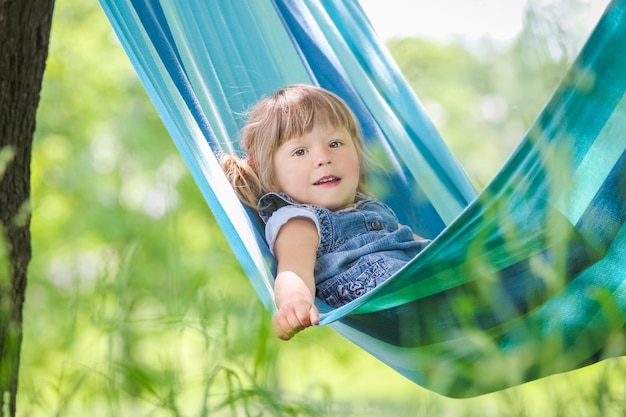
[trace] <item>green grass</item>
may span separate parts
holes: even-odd
[[[170,299],[158,299],[164,283],[131,273],[133,260],[140,256],[141,249],[133,249],[114,275],[100,275],[90,289],[77,284],[67,288],[58,288],[45,280],[33,279],[29,286],[18,410],[20,416],[388,416],[564,416],[599,417],[622,416],[626,411],[626,362],[623,358],[613,359],[573,372],[553,376],[496,393],[463,400],[449,399],[420,388],[327,328],[310,329],[287,343],[279,341],[270,333],[269,317],[253,294],[245,289],[248,284],[236,268],[228,268],[228,279],[209,275],[206,286],[194,284],[193,277],[182,274],[169,284],[175,293],[187,285],[196,289]]]

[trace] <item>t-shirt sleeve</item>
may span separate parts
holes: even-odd
[[[290,206],[284,206],[275,211],[267,221],[265,229],[265,237],[270,249],[271,253],[274,254],[274,246],[276,238],[281,227],[289,220],[296,217],[302,217],[311,219],[314,223],[320,236],[320,228],[319,221],[315,213],[312,209],[308,209],[304,207]]]

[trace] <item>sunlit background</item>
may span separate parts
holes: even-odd
[[[436,2],[392,0],[386,1],[362,0],[361,3],[379,37],[385,41],[437,127],[480,190],[493,177],[518,143],[553,91],[568,65],[577,54],[608,4],[609,0],[516,0],[503,2],[495,0],[445,0]],[[409,38],[427,40],[446,53],[426,53]],[[457,72],[463,72],[461,84],[455,78]],[[532,87],[525,92],[521,84],[531,83]],[[478,141],[485,146],[475,146]]]
[[[609,0],[581,0],[574,3],[560,0],[510,0],[505,2],[496,0],[444,0],[433,2],[422,0],[409,1],[405,0],[361,0],[360,3],[368,15],[379,36],[384,40],[401,37],[411,37],[416,36],[429,38],[437,42],[459,41],[463,43],[478,43],[482,40],[489,39],[503,44],[510,43],[524,30],[526,13],[536,11],[554,20],[567,32],[568,37],[572,36],[578,40],[583,39],[589,30],[593,27],[608,4]]]

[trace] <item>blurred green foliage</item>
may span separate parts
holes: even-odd
[[[270,333],[270,318],[259,302],[162,125],[103,14],[95,2],[57,0],[50,51],[39,112],[32,168],[33,202],[33,256],[27,293],[18,410],[19,416],[71,416],[340,415],[344,416],[379,415],[554,415],[553,406],[567,410],[574,398],[597,410],[624,393],[610,386],[602,399],[596,396],[596,385],[619,377],[604,364],[566,376],[558,376],[478,399],[459,401],[445,399],[419,388],[324,327],[304,333],[288,344],[277,341]],[[486,44],[476,50],[461,44],[438,45],[417,38],[390,41],[389,48],[452,148],[478,186],[484,185],[497,171],[542,106],[571,57],[568,51],[557,59],[523,37],[512,48]],[[544,55],[535,61],[521,58],[531,50]]]
[[[487,38],[477,44],[468,44],[460,40],[446,44],[434,43],[428,39],[412,38],[391,39],[386,45],[409,83],[420,99],[442,136],[459,160],[478,189],[482,189],[494,176],[520,141],[547,101],[581,46],[588,32],[581,19],[585,10],[579,1],[554,2],[541,8],[537,3],[529,2],[523,31],[512,45],[499,43]]]

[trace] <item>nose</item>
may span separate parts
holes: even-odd
[[[318,167],[325,165],[331,164],[331,160],[330,155],[327,149],[319,149],[316,153],[315,165]]]

